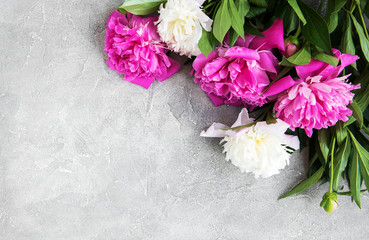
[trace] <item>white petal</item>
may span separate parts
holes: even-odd
[[[196,0],[201,6],[205,1],[206,0]]]
[[[198,16],[200,20],[201,26],[208,32],[212,31],[211,30],[211,28],[213,20],[208,17],[204,12],[200,11],[198,15]]]
[[[296,150],[298,150],[300,145],[300,144],[299,140],[297,136],[288,135],[284,135],[284,138],[282,139],[283,143],[292,148]]]
[[[205,137],[225,137],[226,135],[226,130],[220,130],[223,128],[229,128],[229,127],[223,124],[219,123],[213,123],[208,129],[207,131],[202,131],[200,135],[200,136]]]
[[[249,118],[248,112],[246,108],[243,108],[239,114],[239,115],[236,121],[232,126],[233,127],[241,126],[242,125],[246,125],[251,123],[255,120],[253,118]]]

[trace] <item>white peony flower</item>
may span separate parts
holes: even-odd
[[[193,56],[197,56],[201,53],[198,44],[202,34],[202,28],[209,32],[211,30],[212,20],[201,10],[201,6],[204,0],[168,0],[164,8],[163,3],[160,7],[159,14],[159,20],[156,22],[159,35],[160,35],[162,40],[166,43],[170,49],[182,55],[185,55],[189,57]]]
[[[289,126],[288,124],[278,118],[277,123],[268,125],[266,122],[259,122],[249,127],[243,128],[239,130],[221,130],[229,127],[219,123],[214,123],[208,130],[201,133],[201,136],[206,137],[224,137],[222,141],[227,161],[231,161],[235,166],[239,167],[242,172],[253,172],[256,178],[260,177],[265,178],[279,173],[279,170],[284,168],[289,162],[290,153],[288,147],[292,148],[296,150],[299,148],[299,139],[295,136],[286,135],[285,133]],[[232,128],[253,123],[253,119],[249,118],[247,110],[243,109],[240,113],[238,119],[232,126]]]

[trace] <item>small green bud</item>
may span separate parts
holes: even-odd
[[[331,193],[327,192],[323,197],[322,202],[321,200],[320,206],[324,208],[326,212],[330,213],[336,209],[338,208],[338,204],[337,197],[336,193]]]
[[[289,36],[285,41],[286,44],[286,42],[296,45],[298,47],[300,46],[300,42],[298,38],[293,36]]]

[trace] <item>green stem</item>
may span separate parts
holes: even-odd
[[[363,16],[360,5],[356,2],[357,10],[358,8],[360,16],[362,24],[362,25],[364,29],[365,34],[367,39],[369,40],[369,36],[367,30]]]
[[[356,0],[352,0],[350,8],[350,11],[352,14],[356,6],[355,3]]]
[[[330,182],[330,187],[329,192],[332,193],[333,191],[332,192],[333,188],[333,182],[334,166],[334,153],[335,143],[336,139],[334,137],[333,140],[332,146],[331,157],[331,167]]]

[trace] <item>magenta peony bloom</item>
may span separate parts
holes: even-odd
[[[105,50],[109,57],[107,62],[111,69],[119,72],[125,74],[125,80],[142,86],[148,88],[155,80],[162,81],[168,78],[179,70],[180,65],[175,61],[166,55],[166,45],[161,42],[154,22],[158,20],[158,16],[152,16],[144,18],[130,13],[126,16],[115,10],[110,16],[107,21],[107,26],[105,44]]]
[[[339,50],[333,49],[333,52],[342,64],[336,67],[318,60],[313,60],[307,65],[296,66],[297,75],[301,78],[297,80],[298,83],[279,97],[273,109],[277,112],[277,118],[281,119],[289,124],[291,129],[298,127],[303,128],[309,137],[312,135],[314,129],[326,128],[335,125],[338,120],[347,121],[352,112],[347,106],[352,101],[354,94],[350,91],[354,89],[360,88],[360,85],[353,85],[346,82],[349,75],[341,77],[337,77],[345,67],[356,61],[358,57],[354,55],[346,54],[341,54]]]
[[[283,34],[283,24],[282,20],[277,19],[270,28],[263,32],[265,38],[246,34],[245,39],[239,38],[234,47],[220,47],[213,51],[206,57],[201,54],[194,61],[193,66],[195,73],[195,80],[208,95],[216,107],[223,104],[240,105],[261,106],[268,101],[268,97],[281,92],[295,84],[291,77],[284,78],[276,82],[273,86],[273,91],[268,91],[263,94],[263,91],[269,86],[270,82],[269,75],[272,79],[278,74],[278,60],[272,53],[272,48],[277,48],[284,52],[285,48]]]

